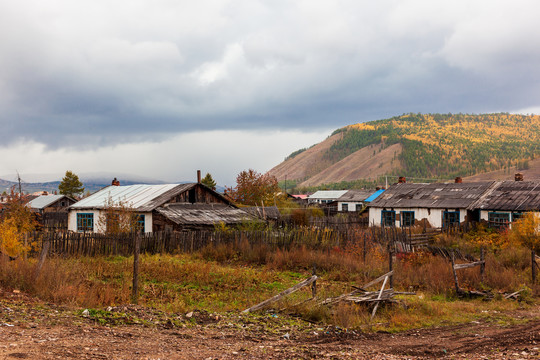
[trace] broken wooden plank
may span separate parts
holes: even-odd
[[[384,280],[387,277],[389,277],[393,275],[393,270],[375,279],[367,284],[364,285],[360,288],[356,288],[363,290]]]
[[[387,282],[389,278],[389,276],[386,276],[384,279],[384,281],[378,296],[377,299],[378,300],[380,300]],[[379,302],[376,303],[371,316],[371,319],[373,319],[375,315],[378,308]]]
[[[479,266],[486,263],[484,262],[486,261],[478,261],[476,262],[460,264],[456,264],[453,266],[455,270],[465,269],[474,267]]]
[[[285,296],[295,292],[303,287],[307,286],[311,284],[319,278],[315,274],[313,276],[305,280],[282,292],[277,295],[243,311],[241,313],[248,313],[262,308],[270,304],[279,300]]]
[[[521,290],[508,294],[504,295],[504,298],[507,299],[514,298],[512,299],[517,299],[518,295],[526,289],[521,289]]]

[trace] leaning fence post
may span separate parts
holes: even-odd
[[[316,279],[312,284],[311,286],[312,290],[312,297],[315,298],[316,298],[317,291],[316,286]],[[315,276],[316,276],[316,266],[314,263],[313,268],[312,275]]]
[[[480,270],[481,282],[484,283],[485,273],[485,251],[483,247],[481,249],[480,257],[480,261],[484,262],[480,265]]]
[[[139,232],[135,236],[134,258],[133,267],[133,275],[132,296],[132,300],[134,304],[138,304],[138,286],[139,264],[139,258],[141,241]]]
[[[455,268],[454,252],[452,249],[451,254],[451,260],[452,268],[454,279],[455,284],[456,292],[458,295],[461,293],[459,286],[457,275]]]
[[[42,248],[38,264],[34,274],[34,279],[38,278],[45,261],[49,250],[50,244],[50,243],[49,239],[44,239],[42,244]]]
[[[535,250],[531,250],[531,269],[532,283],[535,284],[536,282],[536,263],[535,254]]]
[[[388,246],[389,265],[389,272],[392,272],[393,268],[393,253],[390,244]],[[393,275],[390,275],[389,278],[389,287],[392,288],[393,288]]]

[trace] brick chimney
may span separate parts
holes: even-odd
[[[406,183],[406,178],[402,176],[401,175],[398,179],[398,183]]]
[[[456,177],[455,179],[455,183],[462,183],[463,181],[461,177]]]
[[[120,186],[120,184],[119,180],[117,180],[116,176],[112,181],[111,185],[114,186]]]
[[[523,181],[524,179],[524,177],[522,173],[516,173],[515,176],[515,181]]]
[[[197,183],[201,183],[201,170],[197,170]]]

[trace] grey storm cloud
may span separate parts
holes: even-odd
[[[538,1],[376,1],[265,1],[261,0],[153,1],[16,1],[0,0],[0,122],[6,139],[29,139],[54,147],[122,142],[166,137],[170,134],[208,130],[333,128],[360,121],[373,120],[409,112],[464,112],[509,111],[539,106],[540,52],[536,17],[540,9]]]

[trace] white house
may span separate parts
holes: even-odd
[[[189,229],[210,228],[221,222],[228,224],[236,224],[253,217],[235,206],[225,197],[200,183],[182,184],[109,186],[80,201],[69,207],[68,222],[68,230],[76,232],[94,231],[102,233],[106,231],[105,215],[111,204],[117,205],[121,203],[138,215],[138,221],[143,232],[151,232],[165,230],[182,230]]]
[[[365,209],[368,204],[375,199],[385,191],[383,190],[372,191],[366,190],[348,190],[345,194],[341,196],[336,200],[337,208],[337,212],[357,212]]]
[[[370,203],[369,208],[369,221],[371,226],[412,226],[421,221],[426,221],[429,226],[439,228],[468,221],[479,221],[479,211],[475,211],[474,204],[489,189],[496,183],[491,181],[489,182],[455,183],[441,183],[421,184],[399,183],[392,186]]]

